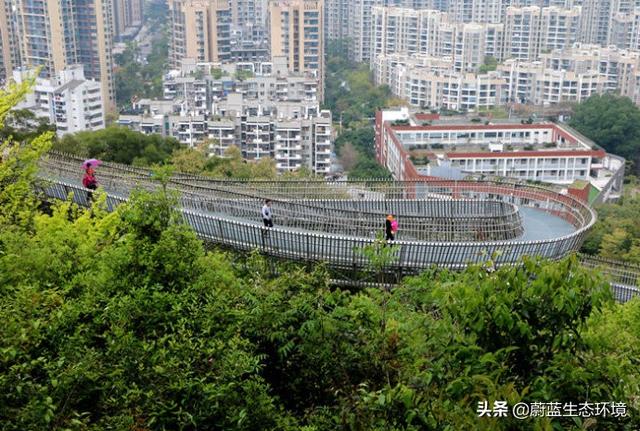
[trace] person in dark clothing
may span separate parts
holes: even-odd
[[[269,228],[273,227],[273,220],[271,206],[271,200],[267,199],[265,202],[264,206],[262,208],[262,215],[264,226]]]
[[[387,241],[394,241],[395,237],[393,229],[393,223],[394,219],[393,215],[389,214],[386,219],[385,222],[385,237]]]

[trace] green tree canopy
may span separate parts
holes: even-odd
[[[166,162],[174,151],[181,147],[178,141],[173,138],[164,138],[157,134],[147,135],[132,131],[124,127],[110,126],[103,130],[87,132],[81,132],[70,135],[66,135],[54,145],[54,149],[60,151],[78,155],[84,157],[96,158],[107,161],[145,166]]]
[[[482,65],[480,66],[479,71],[480,74],[485,74],[491,71],[495,71],[497,68],[498,62],[496,58],[492,56],[486,56]]]
[[[589,254],[596,255],[609,259],[619,260],[640,265],[640,225],[637,219],[640,212],[640,196],[637,192],[637,184],[631,183],[627,185],[628,191],[620,202],[603,204],[597,207],[598,217],[597,223],[589,233],[581,251]]]
[[[640,172],[640,111],[629,98],[610,94],[594,95],[576,107],[570,125],[591,139],[607,151],[625,158],[634,163],[633,172]]]
[[[278,264],[259,255],[234,255],[206,248],[176,210],[177,196],[163,188],[156,192],[137,191],[111,214],[106,211],[105,196],[98,193],[92,209],[81,209],[68,202],[57,202],[45,213],[33,204],[36,165],[50,135],[44,135],[27,144],[3,142],[0,181],[11,178],[19,187],[0,186],[0,421],[3,430],[192,430],[377,431],[406,430],[637,430],[640,426],[640,367],[640,298],[623,305],[614,304],[609,287],[599,274],[581,267],[574,257],[555,262],[529,260],[493,271],[490,263],[458,272],[432,270],[406,280],[390,291],[378,289],[342,290],[330,284],[331,273],[322,265]],[[520,402],[626,402],[626,417],[532,417],[528,419],[478,417],[478,403],[495,401]],[[366,252],[375,266],[381,264],[374,247]],[[154,176],[164,182],[171,169],[160,169]],[[0,108],[7,102],[0,93]]]

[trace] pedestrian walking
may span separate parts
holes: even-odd
[[[397,234],[399,225],[397,219],[394,218],[391,222],[391,230],[394,237],[395,238]]]
[[[397,222],[392,214],[389,214],[386,219],[385,222],[385,237],[387,241],[394,241],[395,239],[394,223],[395,221],[396,232],[397,230]]]
[[[89,189],[87,196],[87,201],[90,202],[93,200],[93,193],[97,188],[98,183],[95,174],[92,163],[85,163],[85,173],[82,180],[82,183],[85,188]]]
[[[263,221],[265,227],[269,228],[273,227],[273,216],[271,206],[271,200],[267,199],[266,200],[261,212]]]

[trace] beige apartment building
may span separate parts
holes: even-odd
[[[199,62],[225,62],[231,59],[231,9],[227,0],[169,0],[169,6],[171,37],[169,52],[169,60],[172,68],[179,68],[184,58],[194,59]]]
[[[349,27],[348,23],[349,13],[349,0],[324,0],[324,20],[325,28],[324,30],[327,41],[334,41],[348,38],[349,34]]]
[[[505,14],[505,9],[511,3],[504,0],[451,0],[449,3],[449,13],[453,21],[463,23],[500,23]]]
[[[554,6],[548,7],[529,6],[527,7],[507,7],[505,22],[504,58],[512,58],[520,60],[536,60],[541,53],[554,49],[561,49],[570,46],[578,40],[578,31],[580,27],[581,11],[580,7],[562,8]]]
[[[6,0],[0,0],[0,86],[4,84],[11,76],[14,68],[19,62],[19,51],[17,45],[16,35],[13,17],[10,13],[11,9],[11,3]]]
[[[133,36],[137,30],[141,27],[143,22],[144,0],[113,0],[114,33],[114,39],[120,39],[127,36]]]
[[[372,62],[379,55],[385,55],[394,53],[403,54],[413,54],[440,55],[439,49],[440,31],[443,23],[448,22],[447,14],[436,10],[418,10],[410,8],[376,6],[372,8],[371,45],[370,49]]]
[[[578,71],[545,67],[544,63],[540,61],[529,62],[512,59],[497,67],[501,76],[507,83],[507,101],[540,105],[546,105],[571,102],[582,102],[594,94],[606,92],[606,78],[596,70],[591,69]]]
[[[640,53],[636,51],[631,51],[617,48],[612,46],[608,47],[603,47],[596,45],[576,45],[563,50],[555,50],[541,56],[541,60],[547,68],[558,70],[567,70],[582,73],[593,70],[605,79],[603,91],[610,92],[618,91],[623,95],[632,95],[634,91],[636,75],[640,72]]]
[[[619,13],[613,16],[611,34],[609,40],[609,44],[623,49],[640,50],[640,8],[636,8],[633,12],[627,13]]]
[[[580,41],[584,43],[588,43],[605,45],[610,43],[611,31],[613,27],[613,19],[616,14],[621,13],[629,13],[633,11],[635,4],[635,0],[582,0],[582,16],[580,34]]]
[[[85,78],[100,81],[103,99],[107,110],[115,110],[115,94],[113,72],[112,45],[113,39],[113,7],[112,0],[89,0],[74,2],[59,0],[2,0],[0,8],[0,44],[2,48],[2,67],[5,78],[10,76],[10,70],[20,67],[26,68],[41,67],[41,77],[46,78],[53,77],[70,65],[83,64]]]
[[[324,34],[323,11],[324,6],[322,0],[272,0],[269,6],[268,28],[270,40],[270,53],[272,58],[283,56],[287,58],[289,70],[296,73],[311,72],[316,74],[320,83],[319,88],[320,92],[319,99],[323,101],[324,77]]]
[[[453,110],[475,111],[484,109],[488,109],[504,104],[506,100],[506,83],[497,72],[490,72],[486,74],[480,74],[460,72],[453,70],[453,61],[440,58],[416,55],[408,56],[391,55],[387,56],[381,55],[375,60],[374,75],[377,84],[388,84],[393,94],[406,100],[410,105],[423,108],[441,108]]]

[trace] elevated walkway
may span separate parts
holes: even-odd
[[[395,213],[401,228],[394,244],[395,257],[385,270],[405,274],[417,273],[433,265],[456,269],[491,260],[494,266],[512,265],[525,256],[559,259],[578,250],[596,219],[594,211],[587,205],[575,199],[541,187],[495,181],[384,181],[380,180],[335,182],[318,180],[296,181],[261,181],[217,180],[178,173],[169,180],[168,187],[180,193],[180,209],[185,219],[202,239],[239,250],[257,250],[270,256],[307,262],[325,262],[336,270],[371,271],[371,265],[363,250],[375,241],[375,236],[383,231],[386,213]],[[65,200],[70,194],[79,205],[87,205],[87,190],[81,186],[82,159],[60,154],[52,154],[41,162],[41,178],[49,180],[43,191],[48,197]],[[107,195],[107,205],[110,211],[126,200],[133,188],[158,189],[148,170],[110,163],[98,167],[97,178]],[[267,229],[262,226],[260,211],[265,198],[273,200],[275,227]]]

